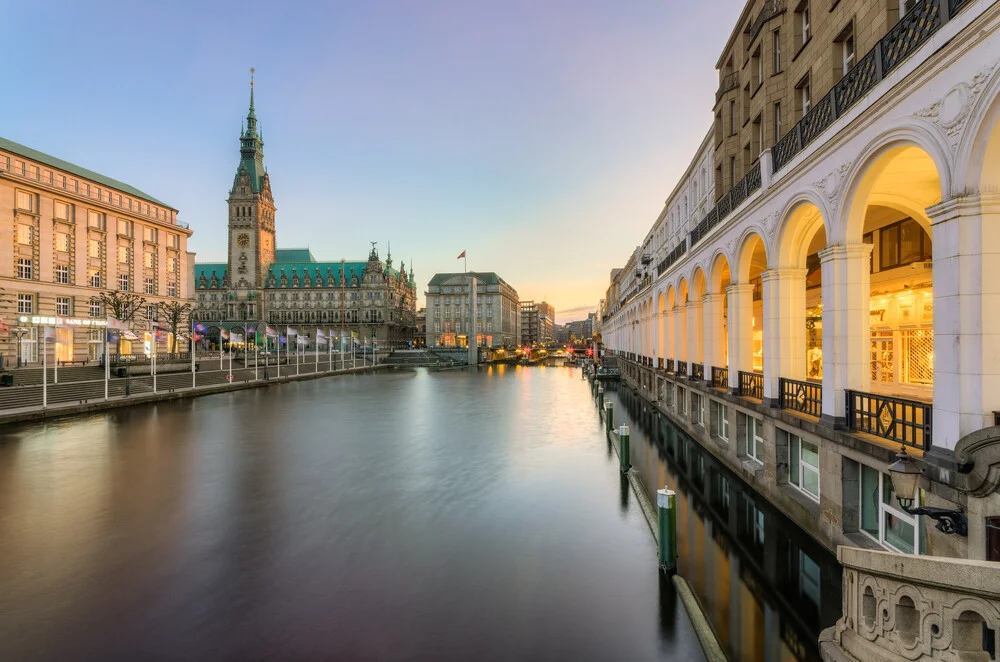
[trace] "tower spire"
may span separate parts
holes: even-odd
[[[260,193],[265,170],[263,163],[263,139],[258,126],[258,122],[255,111],[255,101],[254,97],[255,87],[255,68],[251,67],[250,94],[250,102],[245,124],[245,129],[241,128],[240,145],[240,152],[241,158],[240,165],[237,169],[237,177],[242,169],[246,170],[250,177],[254,193]]]

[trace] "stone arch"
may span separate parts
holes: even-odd
[[[737,249],[734,258],[736,276],[735,281],[740,284],[745,284],[749,282],[752,263],[755,253],[763,252],[765,268],[768,261],[767,246],[764,239],[765,235],[759,228],[751,227],[745,230],[737,243]]]
[[[1000,71],[997,67],[998,62],[993,62],[991,78],[984,86],[977,99],[971,102],[966,128],[959,143],[955,182],[963,187],[960,191],[955,189],[954,194],[991,193],[1000,192]],[[973,92],[965,82],[954,86],[942,99],[938,117],[948,123],[961,121],[962,112],[970,102],[969,97]]]
[[[930,130],[925,123],[919,122],[910,126],[891,129],[881,134],[863,150],[845,178],[847,184],[844,188],[837,220],[828,238],[830,244],[860,244],[864,226],[864,210],[869,205],[872,193],[878,194],[883,193],[876,184],[885,176],[906,176],[912,180],[914,172],[902,173],[892,172],[893,163],[902,158],[910,160],[920,158],[915,149],[931,160],[936,178],[936,193],[923,207],[927,207],[947,196],[952,186],[952,169],[949,151],[937,134]],[[920,163],[922,175],[927,175],[927,163]]]
[[[825,237],[830,236],[830,215],[824,200],[812,190],[807,190],[800,193],[787,204],[780,214],[775,249],[775,266],[779,268],[804,268],[808,244],[817,231],[823,228]]]
[[[723,251],[719,250],[714,254],[710,263],[708,283],[708,292],[714,294],[724,294],[726,285],[730,284],[731,279],[730,262],[728,257]]]

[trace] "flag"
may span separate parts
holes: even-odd
[[[196,331],[192,333],[192,341],[195,342],[201,341],[200,340],[204,337]]]
[[[126,323],[121,321],[116,318],[109,316],[107,319],[107,324],[108,328],[119,330],[126,330],[128,327]]]
[[[358,332],[353,330],[351,332],[351,337],[356,340],[358,337]]]
[[[287,327],[287,333],[289,336],[294,335],[298,335],[298,334],[295,328],[293,328],[289,327],[288,329]]]
[[[278,335],[278,340],[279,344],[287,344],[287,340],[286,336],[282,335]]]
[[[1,320],[0,321],[0,332],[8,332],[9,330],[9,326]]]
[[[235,343],[243,342],[243,336],[235,332],[228,335],[230,342]]]
[[[316,335],[316,339],[317,345],[324,344],[326,343],[326,337],[322,330],[317,330]]]
[[[230,340],[230,333],[228,330],[224,329],[220,329],[220,338],[223,340]]]
[[[458,259],[462,259],[466,257],[466,250],[463,250],[461,254],[456,258]]]
[[[43,336],[45,340],[56,341],[56,327],[52,326],[45,326],[43,329]]]
[[[277,335],[275,330],[269,326],[267,326],[265,332],[267,336],[272,337],[276,336]]]
[[[194,327],[195,331],[204,334],[207,332],[207,328],[204,324],[198,323],[196,323]]]
[[[303,346],[308,345],[308,338],[304,336],[297,336],[297,344]]]
[[[157,327],[154,331],[155,341],[167,341],[167,333],[163,330]]]

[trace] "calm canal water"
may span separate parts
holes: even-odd
[[[0,660],[701,660],[701,649],[669,582],[659,582],[654,545],[645,521],[619,478],[616,458],[610,457],[590,393],[578,370],[541,367],[431,373],[422,371],[324,379],[26,426],[0,427]]]
[[[614,423],[630,425],[631,463],[639,473],[649,497],[655,501],[655,491],[667,485],[677,492],[678,572],[687,579],[731,660],[748,661],[819,661],[818,642],[819,631],[834,624],[841,614],[842,569],[833,554],[794,524],[720,462],[624,384],[609,384],[605,398],[614,402]]]

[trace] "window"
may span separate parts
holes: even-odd
[[[728,441],[728,406],[721,403],[719,403],[716,409],[717,421],[717,435],[722,439]]]
[[[93,318],[101,317],[101,304],[99,300],[91,300],[89,303],[89,316]]]
[[[781,117],[781,104],[779,102],[773,104],[773,118],[774,140],[775,144],[782,137]]]
[[[853,28],[848,34],[847,34],[842,43],[843,75],[847,73],[852,69],[855,64],[855,42],[853,32]]]
[[[808,73],[796,86],[796,98],[797,108],[800,118],[808,113],[811,107],[811,87]]]
[[[30,280],[33,278],[33,261],[29,258],[18,258],[17,265],[17,276],[19,279]]]
[[[17,190],[16,193],[16,208],[19,210],[35,213],[35,198],[34,194],[25,191]]]
[[[118,256],[118,264],[129,264],[129,256],[130,252],[128,246],[118,246],[117,250]]]
[[[34,228],[33,226],[24,224],[19,224],[17,229],[18,239],[18,243],[24,245],[33,245]]]
[[[179,249],[179,235],[171,233],[167,233],[167,246],[175,249]]]
[[[764,77],[762,72],[764,71],[762,53],[762,45],[758,45],[751,58],[752,70],[754,74],[754,91],[762,85]]]
[[[57,220],[69,221],[71,220],[70,213],[70,208],[69,204],[55,200],[53,207],[53,218]]]
[[[170,297],[177,297],[177,283],[173,281],[168,281],[167,286],[167,295]]]
[[[817,445],[803,440],[799,436],[779,430],[787,439],[789,456],[789,483],[797,488],[815,500],[819,500],[819,458]]]
[[[94,211],[88,209],[88,227],[103,231],[105,228],[105,219],[104,214]]]
[[[31,294],[17,294],[18,314],[32,314],[34,311],[34,296]]]
[[[930,261],[932,257],[931,239],[919,224],[910,217],[882,228],[879,232],[879,270],[882,271],[921,261]]]
[[[56,265],[55,270],[55,282],[61,284],[69,284],[69,269],[68,265]]]
[[[731,136],[736,134],[736,110],[735,112],[736,100],[730,100],[729,105],[729,116],[730,120],[729,127],[729,135]]]
[[[56,314],[62,316],[70,316],[70,297],[56,297]]]
[[[101,258],[101,245],[100,241],[94,239],[88,240],[88,256],[92,258]]]
[[[890,476],[870,467],[861,464],[860,497],[860,530],[891,549],[904,553],[920,553],[919,527],[917,517],[906,514],[899,507],[892,489]],[[914,506],[920,506],[919,497]]]
[[[799,5],[796,11],[796,25],[798,33],[798,38],[797,42],[799,47],[803,46],[809,41],[811,34],[810,13],[808,0],[806,0]]]
[[[156,306],[151,305],[146,307],[146,319],[150,322],[157,321],[157,310]]]
[[[747,456],[762,463],[763,442],[762,433],[763,435],[762,422],[751,416],[740,413],[740,416],[744,423],[743,430]]]
[[[102,279],[100,271],[95,269],[89,269],[88,272],[88,279],[90,287],[95,288],[102,288]]]
[[[679,386],[677,388],[677,395],[675,399],[677,409],[680,414],[685,414],[687,409],[686,396],[686,390]]]
[[[143,240],[146,242],[153,243],[153,244],[157,243],[158,235],[156,228],[148,227],[143,227]]]
[[[153,278],[144,278],[144,294],[155,294],[155,282]]]
[[[758,115],[753,121],[752,126],[752,140],[750,158],[746,163],[747,169],[752,162],[756,161],[763,148],[763,128],[762,115]]]
[[[118,274],[118,287],[119,291],[128,291],[130,288],[130,280],[128,274]]]
[[[145,251],[143,258],[144,268],[155,268],[155,253],[150,251]]]
[[[70,235],[65,233],[56,233],[56,250],[62,252],[69,252],[70,248]]]
[[[729,165],[729,174],[730,188],[734,187],[737,181],[736,172],[736,157],[731,155]]]
[[[697,425],[704,426],[704,399],[700,394],[692,392],[691,397],[691,410],[692,421]]]
[[[773,73],[778,74],[781,70],[781,49],[780,30],[776,30],[772,32],[772,51],[773,59],[772,57]]]
[[[122,236],[128,237],[132,237],[133,227],[132,222],[124,219],[118,219],[118,234]]]
[[[915,3],[915,0],[899,0],[899,17],[902,18],[912,7]]]

